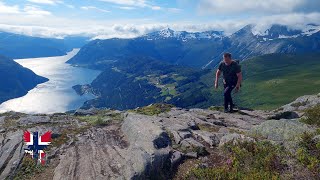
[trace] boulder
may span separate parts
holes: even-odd
[[[309,95],[303,96],[298,98],[294,101],[293,102],[283,106],[280,109],[283,111],[302,111],[306,109],[314,106],[318,104],[320,104],[320,93],[317,95]]]
[[[113,179],[152,179],[161,176],[166,177],[169,172],[171,167],[170,162],[176,162],[180,158],[171,156],[171,141],[167,133],[153,122],[157,121],[157,117],[153,117],[128,113],[121,126],[108,126],[100,128],[92,128],[82,135],[78,136],[78,140],[61,155],[59,164],[55,170],[53,179]]]
[[[282,141],[280,142],[287,141],[294,141],[298,140],[301,135],[305,132],[314,132],[313,128],[305,124],[301,123],[298,119],[288,120],[283,119],[281,120],[270,120],[263,123],[252,128],[249,133],[253,135],[263,136],[263,137],[273,141]]]
[[[238,142],[251,141],[256,141],[253,138],[245,136],[246,135],[235,133],[231,133],[233,134],[228,134],[222,137],[220,141],[219,146],[220,147],[230,142],[234,143],[232,144],[237,144]]]

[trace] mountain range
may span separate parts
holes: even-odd
[[[15,59],[30,58],[44,57],[57,56],[65,55],[69,51],[70,51],[74,48],[80,48],[89,41],[89,37],[69,36],[62,39],[47,38],[35,37],[24,35],[16,34],[5,32],[0,32],[0,54],[7,57]]]
[[[69,61],[69,63],[84,66],[96,66],[96,68],[100,68],[109,63],[129,57],[138,55],[151,57],[168,63],[196,68],[214,68],[221,60],[222,53],[227,51],[232,53],[234,58],[241,60],[261,55],[275,53],[295,53],[320,52],[320,30],[319,26],[309,26],[307,30],[292,30],[288,27],[281,25],[274,25],[263,33],[257,33],[254,25],[249,25],[230,35],[226,35],[222,32],[218,31],[210,31],[199,33],[177,32],[170,29],[166,29],[148,34],[143,36],[131,39],[117,39],[117,38],[102,40],[94,40],[85,45],[77,55]]]

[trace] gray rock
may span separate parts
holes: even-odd
[[[178,133],[177,131],[171,131],[172,134],[174,139],[175,143],[178,144],[180,143],[182,139]]]
[[[178,131],[179,136],[183,139],[190,138],[192,136],[191,132],[187,131]]]
[[[188,138],[181,141],[181,147],[186,148],[204,148],[204,147],[201,143],[197,141],[192,138]]]
[[[233,144],[237,144],[239,142],[250,141],[248,142],[255,141],[253,138],[249,137],[246,136],[242,134],[232,133],[233,134],[228,134],[222,137],[219,144],[220,147],[226,144],[227,143],[232,142]]]
[[[19,124],[23,125],[34,124],[50,123],[51,121],[49,116],[40,116],[28,115],[30,116],[22,117],[19,119]]]
[[[308,95],[297,98],[294,102],[288,104],[281,107],[280,109],[283,111],[301,111],[314,106],[318,104],[320,104],[320,93],[317,95]]]
[[[0,142],[4,142],[0,144],[0,168],[2,171],[0,177],[0,179],[5,179],[8,177],[13,175],[13,171],[18,168],[17,167],[22,158],[23,158],[24,152],[22,140],[23,131],[21,130],[17,130],[19,131],[9,132],[4,135],[5,134],[0,135]]]
[[[220,139],[226,134],[218,133],[209,133],[211,132],[196,130],[198,131],[192,131],[192,133],[193,133],[195,137],[200,137],[202,139],[212,147],[213,146],[218,146],[220,142]]]
[[[297,112],[291,111],[282,111],[268,117],[268,119],[273,119],[277,120],[284,119],[296,119],[300,117],[300,116]]]
[[[183,158],[183,154],[181,152],[177,151],[173,151],[173,152],[170,159],[171,163],[171,168],[175,168],[182,162]]]
[[[98,109],[93,108],[91,109],[86,109],[88,110],[84,109],[80,109],[76,110],[77,111],[73,114],[76,116],[80,116],[95,115],[97,113]]]
[[[0,126],[4,124],[4,122],[5,116],[0,116]]]
[[[197,124],[193,121],[192,121],[188,123],[190,129],[193,130],[199,130],[199,128]]]
[[[250,134],[262,136],[270,140],[275,141],[293,141],[298,140],[302,133],[307,132],[314,132],[314,129],[307,125],[300,122],[296,119],[297,120],[270,120],[256,126],[249,132]]]
[[[158,126],[152,122],[158,119],[154,117],[132,114],[129,113],[120,127],[109,126],[102,128],[93,128],[83,135],[79,136],[74,145],[69,147],[60,157],[60,162],[55,171],[53,179],[128,179],[142,179],[151,178],[155,176],[169,172],[164,166],[170,161],[170,140],[168,135]]]
[[[0,128],[0,133],[4,133],[5,131],[5,129],[4,128]]]
[[[184,155],[188,158],[198,158],[198,156],[197,152],[189,152]]]
[[[313,139],[316,143],[320,143],[320,135],[318,135],[313,138]]]

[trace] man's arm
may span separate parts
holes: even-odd
[[[237,73],[238,81],[237,80],[236,90],[240,90],[242,79],[242,72],[238,72],[240,73]]]
[[[215,84],[215,88],[217,89],[218,88],[218,84],[219,78],[221,74],[221,71],[218,69],[216,73]]]

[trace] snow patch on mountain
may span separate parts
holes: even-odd
[[[171,29],[167,28],[162,30],[147,34],[141,37],[148,39],[146,40],[151,40],[164,39],[173,38],[184,41],[185,42],[189,40],[190,40],[199,39],[197,40],[204,39],[214,39],[226,37],[222,31],[215,31],[197,32],[193,32],[179,31],[175,31]]]
[[[282,39],[295,38],[303,36],[310,36],[320,31],[320,26],[318,25],[311,24],[306,26],[302,28],[293,28],[288,26],[280,25],[273,25],[268,27],[254,26],[253,26],[251,30],[252,34],[258,38],[260,38],[264,41],[269,41],[275,39]]]

